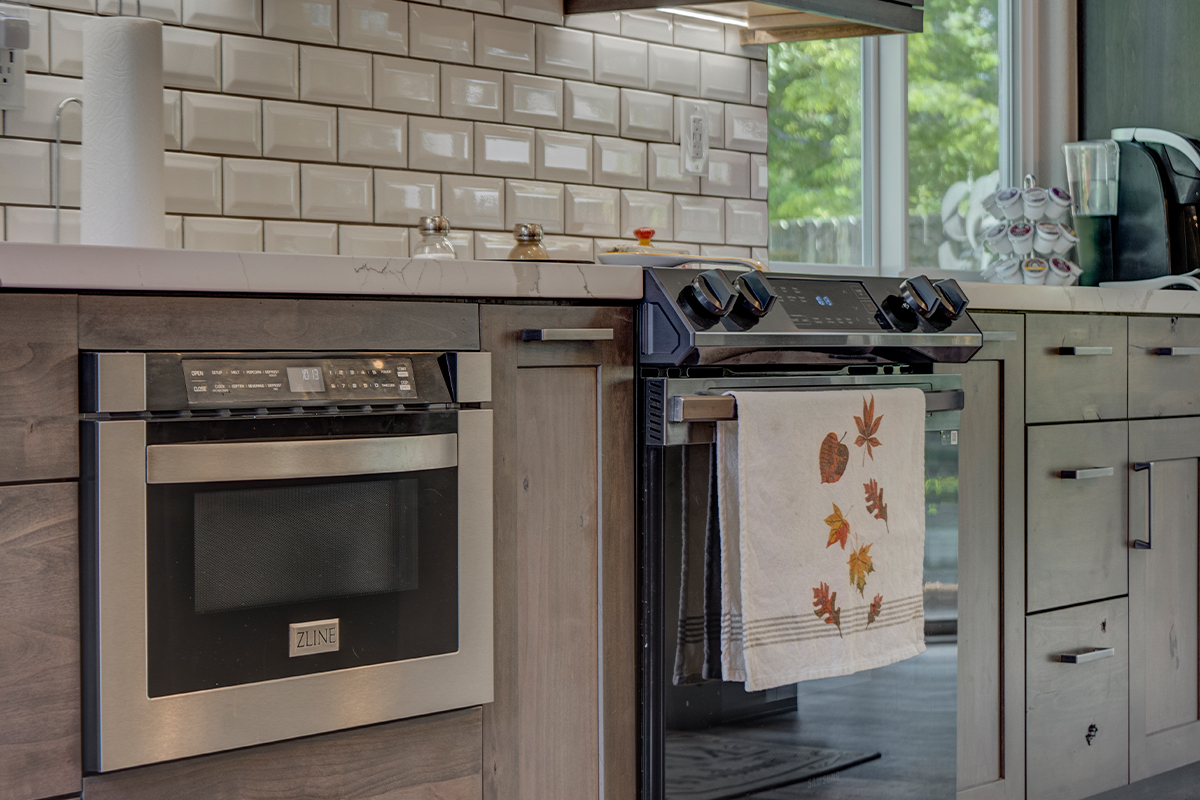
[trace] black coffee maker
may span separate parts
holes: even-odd
[[[1113,280],[1139,280],[1190,272],[1200,266],[1200,140],[1182,134],[1155,128],[1121,128],[1112,130],[1112,138],[1118,142],[1120,151],[1117,218],[1113,239]]]

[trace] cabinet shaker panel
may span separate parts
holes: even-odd
[[[1130,317],[1128,356],[1129,382],[1129,417],[1134,418],[1193,415],[1200,413],[1200,317],[1150,317]]]
[[[1089,421],[1123,419],[1126,415],[1126,369],[1127,327],[1126,318],[1118,316],[1030,314],[1026,316],[1026,423]]]

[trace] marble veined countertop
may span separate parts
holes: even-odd
[[[970,300],[970,309],[977,311],[1068,312],[1085,313],[1179,315],[1200,315],[1200,292],[1188,290],[1148,290],[1129,288],[1113,288],[1010,285],[972,282],[960,284]]]

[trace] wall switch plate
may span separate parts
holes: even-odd
[[[680,133],[680,165],[682,173],[697,175],[706,174],[709,149],[709,118],[705,106],[699,103],[685,103],[681,120],[683,127]]]
[[[0,109],[15,110],[22,110],[25,106],[25,50],[0,48]]]

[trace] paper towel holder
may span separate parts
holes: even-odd
[[[82,110],[83,100],[77,97],[68,97],[61,101],[57,108],[55,118],[56,139],[55,154],[55,185],[54,190],[55,210],[54,244],[60,244],[61,218],[61,124],[63,111],[69,103],[78,103]]]

